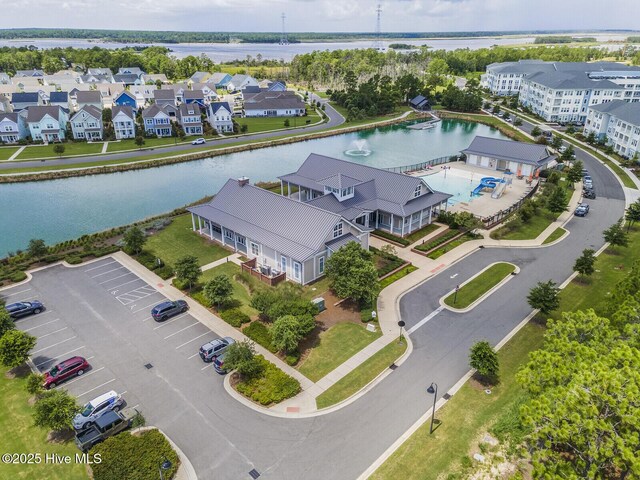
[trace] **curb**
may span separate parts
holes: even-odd
[[[171,439],[166,433],[159,428],[154,426],[144,426],[131,430],[130,433],[133,434],[139,432],[154,430],[158,430],[167,440],[178,456],[180,460],[180,464],[174,478],[176,480],[197,480],[197,476],[194,468],[187,456],[184,453]]]
[[[500,288],[515,276],[520,273],[520,267],[510,262],[498,261],[500,262],[494,262],[490,264],[459,285],[460,289],[493,266],[502,263],[512,265],[514,268],[513,272],[504,277],[499,283],[486,292],[464,309],[458,309],[448,305],[443,301],[456,291],[455,289],[448,292],[439,299],[439,302],[442,307],[455,313],[466,313],[470,311],[496,291]]]

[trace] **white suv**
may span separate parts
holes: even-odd
[[[113,410],[118,412],[124,403],[124,399],[114,391],[110,391],[95,398],[85,405],[80,413],[75,416],[73,420],[73,426],[75,430],[82,430],[90,426],[100,417],[107,412]]]

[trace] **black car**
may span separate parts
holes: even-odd
[[[596,195],[595,190],[587,188],[583,190],[583,197],[589,199],[595,199],[596,197]]]
[[[589,205],[585,204],[580,204],[576,209],[574,213],[575,216],[580,217],[584,217],[588,214],[589,210]]]
[[[16,319],[33,314],[37,314],[45,310],[45,306],[40,302],[36,300],[30,302],[20,302],[9,304],[5,307],[9,314],[12,319]]]
[[[175,301],[167,301],[160,304],[156,306],[151,310],[151,314],[155,321],[162,321],[166,320],[171,317],[187,311],[189,307],[186,301],[182,300]]]

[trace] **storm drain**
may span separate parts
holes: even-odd
[[[447,393],[446,392],[443,396],[443,399],[448,400],[451,398],[451,395]]]
[[[252,469],[249,473],[249,474],[253,480],[254,478],[254,480],[260,477],[260,473],[255,469]]]
[[[143,366],[147,369],[149,369],[153,368],[153,365],[151,363],[148,363]]]
[[[399,367],[394,363],[392,363],[389,367],[389,369],[394,370]]]

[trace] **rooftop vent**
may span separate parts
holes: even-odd
[[[244,176],[243,176],[239,178],[238,179],[238,183],[240,187],[242,187],[248,184],[249,184],[249,178]]]

